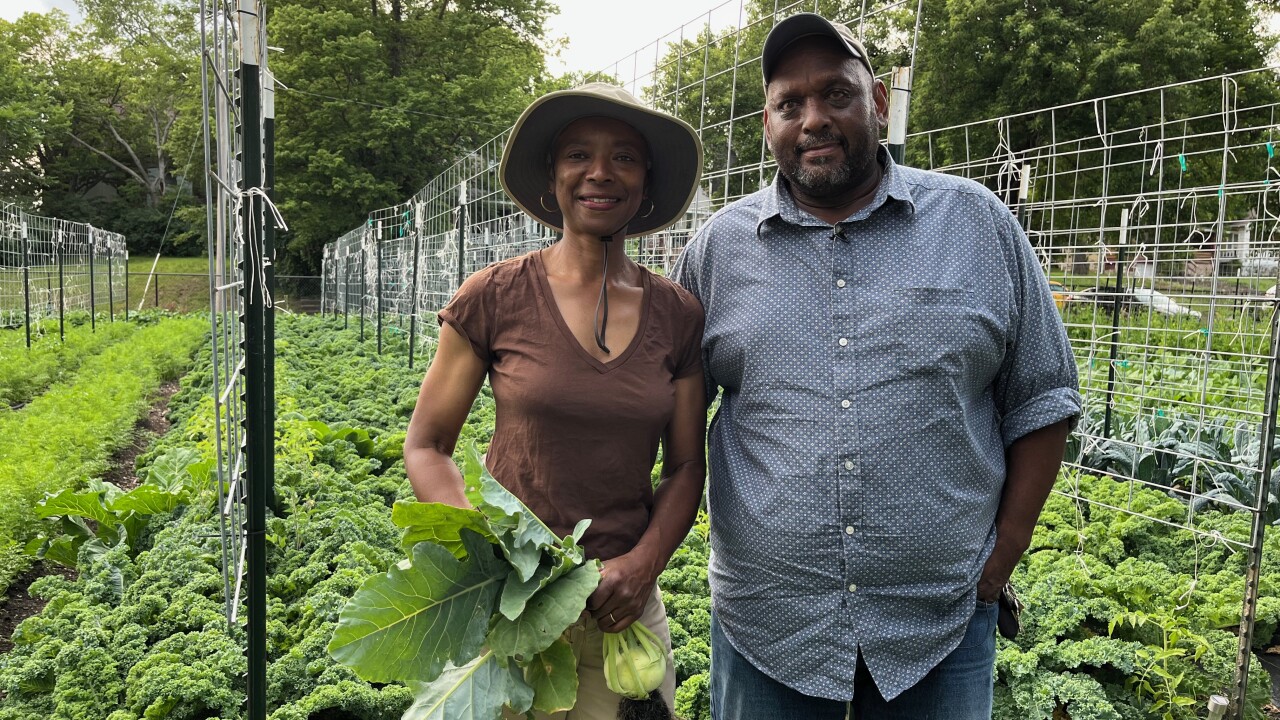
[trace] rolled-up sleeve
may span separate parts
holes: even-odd
[[[999,206],[993,209],[1002,241],[1009,250],[1010,276],[1013,283],[1015,315],[1013,333],[994,387],[995,400],[1001,418],[1000,430],[1005,448],[1026,434],[1064,420],[1070,420],[1073,426],[1081,411],[1081,399],[1078,390],[1078,373],[1062,320],[1055,305],[1045,275],[1040,269],[1035,253],[1022,230],[1006,208]]]

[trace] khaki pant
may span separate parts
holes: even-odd
[[[534,713],[535,720],[617,720],[618,706],[622,698],[608,689],[605,681],[603,667],[603,633],[590,615],[585,612],[567,631],[567,637],[578,660],[579,685],[576,705],[572,710],[552,714]],[[656,585],[652,596],[646,605],[640,620],[663,643],[667,658],[666,676],[659,690],[669,708],[674,708],[675,678],[670,636],[665,609]],[[522,720],[526,716],[508,711],[503,715],[506,720]]]

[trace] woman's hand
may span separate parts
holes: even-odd
[[[638,546],[629,553],[604,561],[599,586],[587,600],[587,607],[603,632],[619,633],[633,622],[640,618],[651,595],[661,568],[654,557]]]

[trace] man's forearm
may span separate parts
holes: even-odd
[[[1006,454],[1006,479],[996,519],[997,542],[980,578],[978,590],[980,600],[994,601],[1019,560],[1029,545],[1037,520],[1056,479],[1061,463],[1068,431],[1068,421],[1064,420],[1027,434],[1010,445]]]

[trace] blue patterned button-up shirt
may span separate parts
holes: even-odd
[[[1032,249],[1012,214],[991,192],[970,180],[897,166],[880,150],[885,173],[872,203],[834,227],[798,208],[782,180],[715,213],[686,248],[674,271],[675,278],[700,298],[706,309],[704,348],[709,393],[724,392],[709,433],[712,606],[731,644],[762,671],[805,695],[849,701],[859,649],[884,698],[892,698],[912,686],[958,645],[975,610],[977,579],[995,543],[994,521],[1005,477],[1005,449],[1024,434],[1079,414],[1076,368],[1050,290]]]

